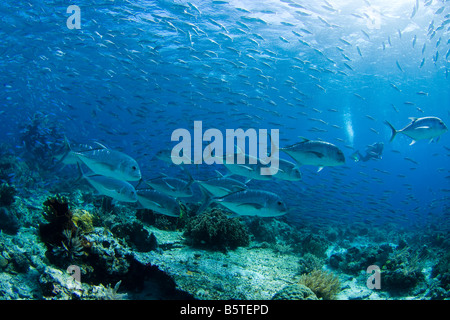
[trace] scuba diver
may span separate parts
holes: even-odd
[[[361,154],[358,149],[355,153],[352,154],[352,158],[353,158],[355,162],[361,161],[366,162],[370,160],[371,159],[377,160],[382,159],[382,154],[384,146],[384,142],[378,142],[371,145],[368,145],[365,150],[366,154],[365,156],[361,155]]]

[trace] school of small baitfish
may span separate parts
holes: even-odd
[[[113,7],[103,1],[94,1],[89,6],[95,14],[87,12],[80,33],[67,33],[52,45],[42,47],[42,41],[29,40],[28,49],[15,58],[13,45],[3,51],[13,65],[37,56],[36,66],[23,72],[31,75],[38,70],[40,80],[33,90],[59,93],[62,98],[58,101],[48,95],[54,113],[67,119],[67,127],[90,139],[95,130],[110,137],[109,143],[122,145],[126,138],[136,150],[137,160],[142,163],[157,152],[155,159],[171,160],[167,157],[170,144],[155,149],[152,139],[169,136],[173,128],[190,125],[193,120],[208,119],[212,127],[228,127],[230,123],[244,128],[269,126],[286,130],[280,151],[292,158],[281,163],[280,180],[301,180],[300,165],[313,165],[319,167],[343,165],[346,159],[338,144],[353,149],[349,136],[335,134],[336,144],[318,139],[297,139],[308,130],[310,136],[331,132],[349,132],[344,125],[327,122],[326,115],[341,114],[345,120],[350,112],[347,107],[330,106],[320,107],[311,99],[321,95],[346,94],[345,104],[367,104],[370,99],[352,80],[371,51],[378,50],[373,64],[386,60],[390,74],[374,77],[384,88],[405,95],[403,105],[389,104],[397,114],[402,107],[418,115],[404,128],[398,131],[390,122],[406,123],[406,119],[389,119],[388,126],[392,131],[392,140],[399,132],[415,140],[436,138],[446,131],[445,124],[437,117],[428,116],[423,101],[430,93],[417,89],[414,96],[404,93],[412,91],[402,81],[412,68],[423,70],[429,67],[448,77],[450,13],[446,2],[433,0],[415,1],[403,27],[386,35],[376,27],[381,19],[399,19],[373,5],[367,0],[351,10],[324,0],[312,3],[298,0],[281,0],[263,9],[254,1],[245,1],[236,6],[234,1],[182,2],[168,0],[156,2],[122,1],[120,6]],[[196,183],[207,196],[205,203],[219,202],[238,215],[276,216],[289,212],[284,202],[275,192],[248,188],[245,182],[261,179],[256,168],[229,166],[223,176],[205,180],[183,179],[161,175],[146,181],[149,189],[135,189],[129,182],[143,179],[136,160],[123,153],[99,144],[68,149],[60,158],[61,162],[88,166],[93,174],[80,173],[100,193],[121,201],[136,202],[161,214],[179,216],[178,200],[192,195],[191,186]],[[337,220],[344,205],[364,207],[355,203],[368,186],[353,191],[360,181],[343,187],[337,184],[325,189],[321,199],[330,199],[316,204],[318,210]],[[366,198],[365,203],[376,207],[378,212],[395,211],[386,202],[396,191],[387,189],[381,198]],[[5,30],[37,21],[47,9],[19,4],[29,13],[28,21],[6,25]],[[417,61],[404,61],[399,53],[406,44],[421,58]],[[421,15],[431,17],[427,31],[412,27]],[[381,134],[375,126],[378,121],[368,110],[365,117],[373,123],[368,129],[376,135]],[[382,179],[359,172],[366,184],[383,183]],[[339,16],[340,21],[359,26],[357,34],[333,19]],[[82,121],[77,105],[83,105],[82,113],[90,113],[92,120]],[[349,167],[343,166],[344,172],[332,171],[334,181],[339,181]],[[295,196],[287,187],[280,186],[278,192],[287,196]],[[333,204],[335,192],[349,197]],[[14,83],[5,84],[5,92],[14,92]],[[121,114],[128,114],[127,123],[121,123]],[[58,26],[50,16],[47,26]],[[81,75],[89,75],[81,84],[77,78]],[[321,181],[315,191],[330,183]],[[419,165],[413,158],[404,157],[407,161]],[[288,114],[281,106],[291,108]],[[128,125],[137,128],[131,133]],[[40,40],[46,38],[45,28]],[[391,174],[379,169],[380,174]]]

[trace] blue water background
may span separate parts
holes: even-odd
[[[322,170],[309,166],[302,166],[303,181],[251,181],[250,186],[280,193],[291,209],[288,217],[297,224],[307,221],[319,224],[365,222],[369,227],[391,223],[409,226],[422,226],[431,222],[445,226],[449,209],[449,133],[444,134],[438,143],[419,142],[412,146],[408,137],[399,135],[389,144],[391,132],[383,120],[389,120],[398,130],[409,123],[408,117],[437,116],[450,125],[450,65],[446,55],[449,49],[449,23],[431,36],[429,27],[435,30],[449,17],[449,2],[433,1],[428,5],[422,1],[276,1],[149,1],[5,1],[0,3],[0,83],[2,87],[0,94],[0,141],[8,142],[20,153],[20,127],[38,111],[64,128],[64,133],[70,141],[82,143],[96,141],[129,154],[139,162],[144,178],[156,177],[161,173],[186,177],[180,170],[153,158],[159,150],[173,147],[170,137],[173,130],[184,127],[192,132],[194,120],[203,121],[203,128],[231,129],[242,128],[280,129],[280,147],[300,141],[300,136],[332,142],[343,150],[347,158],[346,165]],[[353,151],[378,141],[385,142],[383,160],[356,164],[349,158]],[[81,9],[81,29],[68,29],[66,25],[68,4],[77,4]],[[200,165],[188,168],[197,179],[214,178],[216,169],[225,173],[224,167]],[[411,18],[412,12],[418,4],[417,13]]]

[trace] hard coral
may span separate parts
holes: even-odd
[[[424,264],[426,253],[412,250],[409,246],[402,249],[394,251],[389,257],[382,269],[384,289],[385,289],[392,294],[402,294],[407,293],[415,287],[421,282],[424,281],[425,277],[422,271]]]
[[[221,209],[213,208],[200,215],[191,218],[187,221],[184,234],[191,245],[198,246],[207,246],[209,249],[220,250],[234,249],[240,246],[247,246],[249,243],[249,236],[246,229],[238,218],[229,218],[223,213]]]
[[[315,270],[307,274],[301,276],[299,283],[306,286],[312,290],[319,299],[330,300],[336,299],[336,295],[340,292],[340,282],[337,276],[333,275],[332,273],[320,270]]]
[[[78,229],[80,231],[84,233],[89,233],[93,231],[94,230],[93,215],[91,214],[87,211],[83,209],[74,209],[73,212],[72,220],[75,225]]]
[[[317,296],[316,296],[312,290],[304,285],[298,284],[294,284],[296,285],[290,285],[285,287],[274,295],[271,300],[318,300]]]

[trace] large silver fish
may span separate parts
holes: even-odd
[[[245,184],[235,179],[227,177],[219,177],[203,181],[197,180],[195,181],[199,186],[213,197],[221,197],[237,191],[246,189],[247,187]]]
[[[157,213],[169,216],[176,217],[180,217],[180,206],[178,202],[174,198],[167,195],[156,190],[150,189],[137,189],[137,196],[139,204],[144,208],[149,209]]]
[[[191,197],[193,193],[191,186],[194,181],[190,180],[188,181],[172,177],[164,176],[156,178],[146,181],[149,186],[158,191],[174,198]]]
[[[272,176],[277,179],[291,181],[298,181],[302,179],[302,175],[297,164],[281,158],[279,158],[278,161],[278,170],[276,174]]]
[[[131,202],[129,203],[137,202],[138,198],[135,189],[132,185],[125,181],[119,180],[113,178],[95,174],[89,176],[83,175],[84,178],[97,190],[99,194],[111,197],[112,198],[117,201],[124,202]]]
[[[137,181],[141,180],[141,174],[139,166],[135,160],[129,156],[119,151],[109,149],[99,143],[99,147],[88,150],[78,152],[74,151],[69,151],[68,156],[75,156],[95,173],[101,175],[125,181]]]
[[[404,127],[403,129],[397,130],[387,121],[384,122],[391,128],[392,134],[390,141],[392,141],[399,132],[409,137],[414,140],[409,145],[415,144],[414,143],[419,140],[431,140],[437,138],[448,130],[446,126],[442,120],[436,117],[429,116],[431,117],[426,117],[418,118],[410,117],[411,123]]]
[[[345,164],[345,157],[342,151],[336,145],[323,141],[314,141],[303,138],[303,141],[287,147],[278,149],[284,152],[290,156],[300,165],[313,165],[319,167],[319,171],[326,166],[337,166]]]
[[[274,217],[283,215],[288,212],[286,205],[282,199],[276,194],[268,191],[262,190],[247,189],[247,190],[238,191],[221,197],[211,198],[202,205],[198,212],[199,214],[210,205],[212,201],[221,204],[237,215],[242,216]]]

